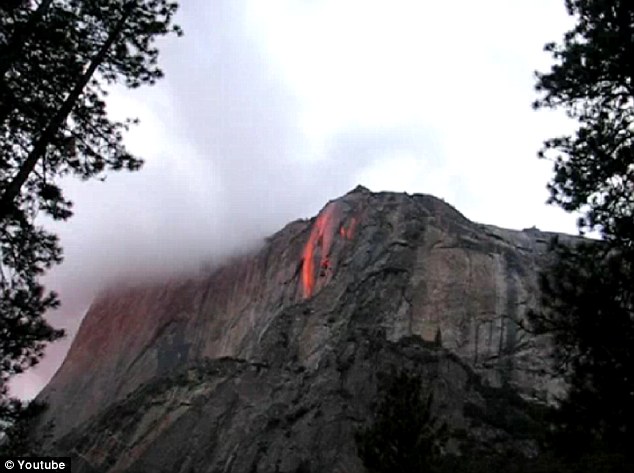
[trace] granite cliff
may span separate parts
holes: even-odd
[[[548,341],[531,336],[521,328],[528,310],[538,303],[537,274],[547,263],[550,235],[537,230],[513,231],[471,222],[449,205],[431,196],[371,192],[361,187],[327,204],[313,220],[293,222],[267,240],[259,250],[233,259],[219,268],[168,281],[106,291],[92,304],[61,368],[39,397],[50,404],[39,426],[54,425],[46,445],[52,452],[73,454],[76,471],[253,472],[365,472],[355,448],[354,431],[372,420],[379,377],[403,369],[419,374],[434,397],[434,411],[459,435],[445,447],[458,453],[466,444],[493,450],[515,449],[529,455],[534,449],[530,431],[534,422],[524,404],[546,401],[558,387],[542,374],[548,363]]]

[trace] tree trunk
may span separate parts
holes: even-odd
[[[6,218],[13,210],[13,203],[39,160],[45,153],[48,145],[61,125],[65,122],[75,104],[99,65],[103,62],[108,51],[120,34],[133,9],[134,1],[129,1],[125,6],[121,17],[103,45],[62,105],[35,143],[31,151],[15,176],[6,187],[0,199],[0,219]]]

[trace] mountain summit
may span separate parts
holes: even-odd
[[[259,250],[231,259],[221,267],[177,279],[105,292],[92,304],[61,368],[39,397],[50,404],[40,425],[53,424],[48,447],[52,452],[74,455],[74,471],[241,472],[365,472],[355,444],[355,433],[373,419],[380,377],[406,369],[419,375],[434,398],[433,410],[450,428],[463,433],[447,447],[459,452],[466,441],[484,448],[531,450],[530,437],[506,423],[492,420],[498,413],[505,419],[522,416],[524,426],[533,421],[517,406],[526,401],[545,401],[557,389],[540,374],[548,362],[548,344],[521,329],[528,310],[538,305],[537,272],[547,264],[550,235],[537,230],[513,231],[471,222],[444,201],[426,194],[375,193],[360,187],[326,205],[314,219],[293,222],[268,239]],[[510,395],[518,400],[501,407],[499,400]]]

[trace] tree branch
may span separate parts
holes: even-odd
[[[133,9],[134,1],[129,1],[124,7],[122,16],[93,60],[74,88],[33,147],[31,152],[21,167],[17,174],[5,189],[0,201],[0,219],[3,219],[13,211],[13,203],[34,167],[45,152],[48,145],[58,129],[67,118],[85,87],[98,67],[103,61],[108,51],[120,34]]]

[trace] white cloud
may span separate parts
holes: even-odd
[[[273,232],[291,219],[312,216],[325,202],[361,183],[372,189],[430,193],[444,198],[473,220],[516,228],[536,225],[542,229],[574,231],[574,218],[543,204],[547,196],[544,188],[550,174],[549,165],[535,158],[542,140],[569,126],[560,114],[532,112],[534,69],[547,67],[551,61],[541,50],[545,42],[559,39],[570,24],[561,2],[492,0],[439,2],[358,0],[187,0],[179,16],[186,37],[160,43],[166,79],[153,89],[114,93],[110,105],[113,115],[140,115],[143,124],[129,135],[129,146],[148,161],[141,173],[110,176],[106,183],[67,182],[67,191],[76,203],[76,217],[56,226],[66,250],[66,262],[49,275],[50,286],[61,291],[64,306],[53,318],[73,331],[91,298],[105,280],[131,272],[152,272],[194,265],[206,258],[217,258]],[[17,383],[22,392],[31,392],[57,365],[66,345],[58,345],[39,371]]]
[[[348,1],[318,1],[297,1],[251,2],[247,15],[250,29],[256,31],[283,79],[298,99],[300,122],[314,149],[324,160],[330,143],[351,130],[356,134],[365,129],[369,144],[378,145],[371,135],[388,130],[404,130],[437,142],[433,148],[401,143],[394,149],[379,143],[381,157],[357,163],[355,177],[371,188],[436,193],[448,196],[448,200],[474,219],[520,228],[534,224],[559,230],[574,231],[574,218],[552,209],[544,211],[545,185],[549,177],[549,165],[535,159],[542,141],[556,130],[569,127],[561,114],[538,114],[529,107],[535,98],[533,70],[547,67],[551,59],[541,51],[545,42],[559,38],[570,22],[563,5],[542,1],[526,3],[491,0],[482,2]],[[352,154],[338,159],[358,160],[366,156]]]

